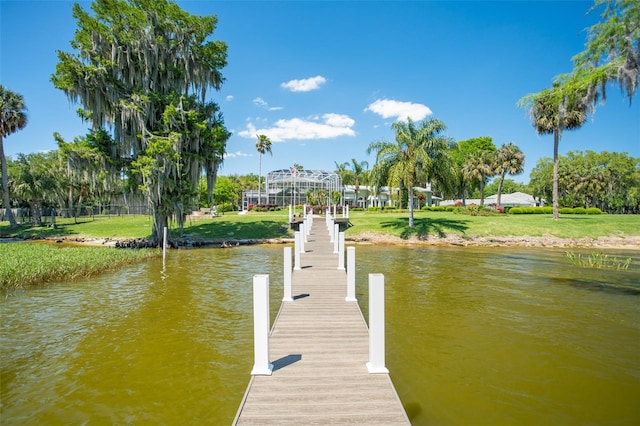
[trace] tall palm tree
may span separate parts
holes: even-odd
[[[2,84],[0,87],[0,159],[2,170],[2,181],[3,202],[6,214],[12,228],[17,228],[17,223],[11,209],[8,185],[8,175],[6,159],[4,154],[3,139],[10,134],[24,128],[27,123],[26,107],[24,101],[23,96],[6,89]]]
[[[272,143],[266,135],[262,134],[257,136],[258,139],[256,143],[256,148],[259,153],[259,179],[258,200],[258,204],[261,204],[261,160],[262,156],[266,153],[272,154]]]
[[[358,204],[359,196],[360,182],[365,183],[368,179],[368,170],[369,165],[367,161],[363,161],[359,162],[352,158],[351,166],[351,170],[353,174],[354,178],[355,191],[356,207],[360,207]]]
[[[559,220],[558,181],[558,147],[563,130],[572,130],[580,128],[586,120],[590,106],[586,88],[580,86],[572,85],[568,82],[563,85],[555,85],[538,93],[527,96],[518,102],[521,107],[528,108],[532,124],[538,134],[554,134],[553,173],[553,220]]]
[[[340,176],[343,185],[347,185],[348,184],[352,181],[351,176],[351,172],[348,168],[350,164],[347,162],[342,163],[334,162],[336,167],[335,171],[334,172]]]
[[[480,205],[484,206],[484,191],[487,179],[490,177],[495,175],[494,170],[494,160],[495,154],[494,152],[484,151],[479,155],[469,158],[461,170],[466,179],[471,182],[475,182],[479,183],[480,195]]]
[[[450,168],[451,162],[447,161],[440,163],[435,159],[448,159],[449,140],[442,133],[446,128],[443,122],[434,118],[424,120],[418,127],[409,117],[406,122],[396,122],[391,126],[395,133],[395,142],[380,141],[371,143],[367,150],[367,154],[376,151],[376,163],[371,171],[372,180],[378,185],[385,183],[392,187],[408,189],[409,199],[409,227],[414,227],[413,202],[413,193],[416,183],[426,174],[430,176],[446,176],[450,171],[440,169]]]
[[[498,187],[497,198],[497,205],[501,206],[501,194],[504,181],[506,174],[515,175],[522,173],[524,170],[524,161],[525,157],[523,152],[513,143],[509,143],[505,145],[502,145],[496,156],[495,171],[500,178]]]

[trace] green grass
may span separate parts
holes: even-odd
[[[405,238],[413,236],[435,236],[458,235],[471,237],[510,236],[537,236],[552,235],[559,238],[573,238],[613,236],[640,236],[640,215],[562,215],[559,221],[554,221],[551,215],[511,215],[471,216],[456,214],[449,212],[432,212],[418,211],[414,213],[415,229],[408,228],[408,213],[354,212],[350,214],[350,221],[354,226],[348,229],[346,234],[354,236],[363,232],[375,232]]]
[[[408,214],[404,212],[385,213],[377,212],[350,212],[351,227],[346,231],[346,236],[355,236],[364,232],[371,232],[391,235],[403,238],[414,236],[437,236],[458,235],[470,237],[513,236],[541,236],[550,235],[560,238],[573,238],[615,236],[622,237],[640,235],[640,215],[565,215],[555,222],[550,215],[512,215],[470,216],[445,212],[415,211],[415,228],[408,228]],[[293,236],[288,225],[288,215],[285,210],[278,212],[250,213],[243,215],[228,213],[216,218],[187,220],[183,234],[210,239],[274,239]],[[18,231],[11,230],[7,222],[0,223],[0,235],[7,237],[80,236],[100,238],[141,238],[151,235],[152,221],[148,216],[116,217],[97,216],[93,219],[82,219],[76,224],[73,219],[58,219],[56,230],[46,227],[32,228],[23,225]],[[177,231],[173,230],[172,234],[177,236]]]
[[[59,246],[54,243],[32,242],[0,243],[0,290],[17,289],[62,279],[71,280],[81,277],[85,277],[126,264],[142,261],[161,254],[161,250],[122,250],[105,247],[81,247]]]

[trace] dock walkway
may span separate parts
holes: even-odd
[[[367,326],[357,303],[345,301],[347,282],[345,270],[338,270],[338,255],[333,253],[334,247],[324,220],[315,220],[305,246],[305,253],[301,254],[300,270],[293,271],[292,282],[293,302],[283,302],[270,334],[269,351],[274,368],[271,376],[252,376],[234,421],[234,425],[333,424],[405,425],[410,423],[388,374],[369,374],[366,364],[369,359],[369,339]]]

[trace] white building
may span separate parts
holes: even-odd
[[[516,192],[508,194],[501,194],[501,207],[532,207],[544,205],[544,200],[537,200],[532,196],[528,194],[520,192]],[[497,205],[497,194],[490,196],[484,198],[484,206],[493,206]],[[443,200],[439,205],[446,206],[451,206],[463,201],[460,199],[455,200]],[[466,206],[471,204],[480,205],[480,199],[465,199]]]

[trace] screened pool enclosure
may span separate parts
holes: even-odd
[[[291,204],[295,205],[302,204],[315,204],[330,205],[329,197],[333,191],[342,192],[340,176],[336,173],[320,170],[299,170],[295,172],[288,169],[282,169],[269,172],[266,177],[261,190],[243,190],[243,210],[248,210],[250,205],[276,205],[283,208]]]

